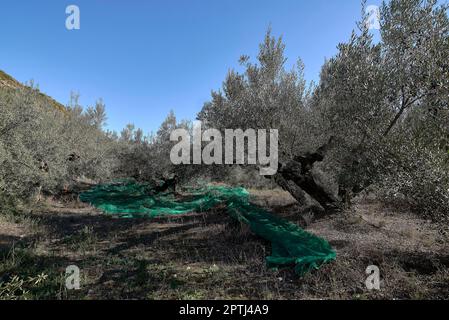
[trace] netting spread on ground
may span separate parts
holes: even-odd
[[[100,185],[80,195],[81,201],[89,203],[107,213],[130,218],[135,217],[183,214],[191,212],[204,212],[221,203],[225,203],[229,214],[234,218],[249,225],[252,232],[272,243],[272,253],[266,260],[269,267],[277,267],[294,265],[296,273],[302,275],[328,261],[335,259],[336,254],[327,241],[303,230],[296,225],[286,220],[276,216],[250,203],[248,192],[242,188],[233,188],[218,186],[208,187],[196,190],[180,201],[172,194],[153,194],[150,186],[134,183]]]

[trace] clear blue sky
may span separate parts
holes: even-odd
[[[128,123],[133,123],[147,132],[157,129],[171,108],[179,118],[192,119],[210,97],[211,90],[219,88],[228,70],[233,67],[238,68],[237,60],[241,54],[248,54],[253,60],[257,54],[258,46],[270,24],[274,35],[283,35],[289,65],[293,64],[299,56],[305,61],[307,80],[317,80],[324,59],[335,54],[337,43],[347,40],[361,12],[360,0],[135,0],[43,0],[37,1],[3,0],[0,5],[0,68],[22,82],[34,79],[42,91],[63,103],[67,103],[72,90],[81,93],[81,105],[93,105],[97,98],[103,98],[108,112],[108,128],[119,130]],[[65,7],[71,4],[79,5],[81,13],[81,29],[69,31],[65,28]],[[381,0],[369,0],[367,4],[379,5]]]

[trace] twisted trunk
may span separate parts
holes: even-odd
[[[299,202],[315,212],[322,213],[335,211],[342,207],[344,203],[344,193],[339,190],[337,193],[331,191],[332,188],[322,182],[317,173],[316,166],[323,161],[326,155],[332,146],[334,138],[331,138],[327,143],[314,152],[296,156],[293,160],[281,165],[275,177],[277,184],[287,191]]]

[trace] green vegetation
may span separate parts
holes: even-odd
[[[171,111],[156,133],[145,136],[142,130],[129,123],[120,133],[105,131],[106,107],[100,98],[94,106],[82,107],[75,93],[65,107],[39,91],[33,82],[24,86],[0,70],[0,278],[0,299],[129,298],[406,298],[447,298],[448,268],[447,254],[449,209],[449,5],[438,5],[436,0],[390,0],[381,7],[381,41],[375,44],[362,17],[348,41],[338,44],[338,53],[323,64],[318,84],[308,84],[304,79],[304,66],[300,58],[293,70],[285,70],[284,42],[268,30],[255,61],[244,55],[239,61],[244,72],[229,71],[220,90],[214,91],[197,116],[205,128],[228,129],[279,129],[279,166],[284,172],[269,179],[257,175],[257,168],[249,166],[174,166],[169,162],[170,134],[176,128],[192,130],[191,121],[178,121]],[[336,249],[339,259],[300,279],[287,270],[268,270],[262,258],[282,250],[274,243],[272,249],[252,233],[261,234],[259,227],[248,227],[230,218],[228,212],[233,209],[233,203],[218,201],[207,207],[207,211],[180,207],[180,215],[149,218],[123,219],[99,214],[95,209],[79,202],[79,195],[92,187],[131,179],[140,185],[158,186],[161,180],[195,187],[220,183],[228,186],[261,189],[280,198],[277,185],[290,192],[289,203],[269,204],[272,195],[259,198],[262,208],[289,221],[287,228],[301,226],[327,240]],[[385,291],[379,294],[363,291],[364,268],[370,264],[379,265],[385,272]],[[69,293],[63,284],[65,268],[74,262],[84,271],[84,289]],[[138,187],[126,196],[134,201],[133,214],[149,209],[162,199],[149,198],[150,189]],[[338,205],[332,215],[313,193],[316,189],[304,187],[304,181],[311,181]],[[173,191],[168,196],[171,204],[191,195]],[[123,203],[113,198],[115,210],[123,211]],[[381,205],[372,214],[367,208],[373,203]],[[114,194],[105,189],[109,201]],[[310,165],[308,159],[321,158]],[[99,209],[108,209],[92,201]]]

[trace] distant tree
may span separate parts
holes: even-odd
[[[88,107],[86,111],[86,116],[90,124],[99,129],[100,131],[106,124],[106,122],[107,118],[105,104],[104,104],[102,99],[100,99],[96,102],[95,107]]]
[[[161,124],[159,129],[158,129],[156,138],[159,143],[169,142],[170,140],[170,133],[174,130],[176,129],[176,117],[173,110],[170,110],[170,111],[165,120]]]
[[[135,125],[133,124],[127,124],[125,128],[121,131],[120,137],[122,141],[128,142],[132,141],[134,136]]]

